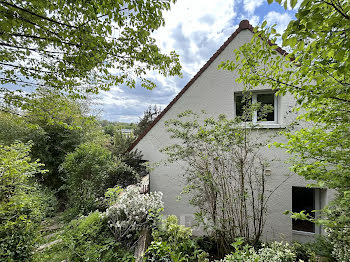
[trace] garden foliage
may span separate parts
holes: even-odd
[[[40,173],[46,173],[42,168],[42,164],[36,161],[32,161],[29,156],[30,150],[30,144],[16,143],[9,146],[0,145],[0,261],[24,261],[30,259],[35,244],[38,237],[38,231],[40,223],[45,216],[45,212],[50,209],[45,202],[48,200],[46,193],[40,192],[39,186],[35,184],[34,176]]]
[[[144,257],[145,262],[186,262],[190,261],[197,262],[205,262],[209,261],[207,258],[208,254],[201,250],[195,240],[192,239],[192,231],[191,229],[178,224],[178,220],[176,216],[173,215],[169,216],[160,223],[157,229],[152,232],[153,240],[148,248],[146,253]]]
[[[65,185],[62,190],[67,191],[69,206],[74,209],[73,213],[78,214],[88,214],[90,211],[103,208],[103,197],[106,190],[117,185],[124,187],[139,182],[141,176],[133,167],[128,165],[125,161],[129,160],[132,164],[133,159],[121,154],[119,157],[114,157],[111,151],[104,145],[96,141],[84,143],[78,146],[75,151],[67,155],[61,166],[61,170],[65,175]],[[140,164],[136,167],[141,169]]]
[[[186,180],[186,186],[183,192],[190,196],[190,203],[197,208],[196,219],[204,228],[208,234],[214,237],[222,253],[226,253],[231,249],[230,245],[236,237],[242,236],[249,242],[256,244],[259,240],[263,230],[268,200],[273,191],[266,187],[265,162],[258,150],[268,143],[262,139],[262,134],[248,127],[241,119],[237,118],[230,120],[223,116],[216,119],[198,115],[190,111],[186,111],[177,117],[179,118],[166,122],[172,139],[177,142],[161,150],[166,153],[170,162],[181,161],[186,164],[184,168],[184,176]]]
[[[62,248],[66,250],[67,257],[68,261],[104,261],[108,262],[117,261],[121,261],[125,262],[130,261],[134,261],[133,255],[129,252],[121,247],[121,243],[116,241],[113,236],[107,225],[107,219],[104,214],[96,211],[87,216],[71,221],[69,225],[66,228],[62,238],[63,241]]]
[[[232,254],[227,255],[221,262],[285,262],[316,262],[316,256],[312,251],[303,249],[301,253],[300,244],[295,245],[291,245],[287,243],[277,242],[273,242],[269,244],[264,244],[261,248],[257,250],[252,247],[248,245],[243,245],[243,239],[239,239],[233,243],[235,250]]]

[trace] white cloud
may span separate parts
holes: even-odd
[[[165,77],[155,72],[148,72],[147,77],[155,82],[158,87],[151,91],[141,88],[138,83],[136,89],[130,89],[126,87],[118,88],[113,88],[108,92],[100,95],[104,105],[103,119],[121,121],[137,121],[149,105],[157,105],[164,108],[186,84],[190,79],[234,31],[237,27],[240,20],[247,18],[254,27],[266,19],[270,25],[277,23],[276,29],[281,32],[285,29],[292,17],[290,14],[273,11],[266,13],[262,8],[256,9],[264,4],[266,0],[178,0],[172,7],[170,11],[164,12],[165,26],[157,30],[153,35],[164,54],[174,50],[179,54],[184,76],[182,79],[178,77]]]
[[[256,26],[258,25],[260,21],[260,17],[256,15],[252,15],[254,16],[250,16],[248,19],[250,23],[252,26]]]
[[[235,0],[219,0],[215,1],[209,0],[180,0],[175,3],[169,12],[164,13],[165,22],[165,26],[156,31],[154,35],[159,46],[163,47],[164,52],[175,50],[182,55],[184,59],[180,58],[182,63],[183,69],[193,75],[198,71],[200,67],[209,57],[203,57],[203,50],[211,47],[200,46],[200,43],[193,39],[193,34],[200,32],[208,39],[218,44],[223,43],[228,36],[226,28],[233,27],[232,20],[236,15],[234,10],[235,4]],[[183,45],[186,45],[186,54],[180,52]],[[179,37],[182,41],[177,41]],[[230,30],[231,34],[234,29]],[[188,58],[192,58],[190,62]],[[180,42],[187,41],[187,43]]]
[[[113,88],[108,92],[101,94],[101,99],[104,103],[102,117],[106,119],[124,121],[137,121],[144,111],[150,105],[156,105],[164,108],[186,84],[190,79],[210,57],[235,29],[238,26],[233,24],[233,20],[237,14],[234,12],[235,0],[218,0],[214,1],[210,0],[178,0],[172,7],[170,11],[164,13],[165,26],[157,30],[153,35],[164,53],[168,53],[174,49],[180,55],[180,59],[183,69],[184,78],[175,77],[165,78],[157,73],[153,72],[149,72],[147,76],[157,84],[157,88],[151,91],[145,90],[137,85],[137,88],[132,90],[126,87],[117,89]]]
[[[254,13],[255,9],[259,7],[263,4],[265,0],[244,0],[243,2],[244,10],[248,12],[249,13]]]
[[[279,33],[283,33],[283,32],[287,27],[289,23],[292,19],[292,16],[288,13],[279,13],[275,11],[272,11],[268,13],[264,18],[270,26],[274,24],[277,24],[275,28]]]

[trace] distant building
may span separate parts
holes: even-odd
[[[133,135],[133,129],[121,129],[121,133],[125,135],[129,136]]]

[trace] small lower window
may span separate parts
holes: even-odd
[[[315,210],[315,190],[317,190],[312,188],[296,187],[292,187],[292,211],[294,212],[298,212],[305,211],[305,213],[310,215],[311,217],[315,217],[315,213],[311,211]],[[294,230],[314,233],[315,231],[315,224],[311,222],[302,220],[297,220],[293,219],[292,224],[292,229]]]

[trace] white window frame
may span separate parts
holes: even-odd
[[[266,91],[256,91],[252,92],[252,104],[257,103],[257,95],[262,94],[274,94],[274,121],[258,121],[257,118],[257,111],[254,111],[252,118],[252,121],[249,121],[250,124],[250,122],[258,124],[278,124],[278,98],[275,94],[275,92],[274,92],[270,90]],[[234,115],[237,116],[236,111],[236,96],[241,95],[242,95],[242,92],[238,92],[234,94]]]

